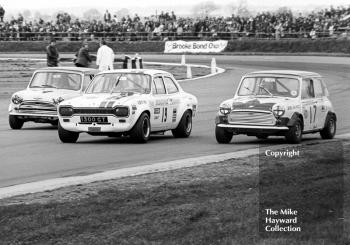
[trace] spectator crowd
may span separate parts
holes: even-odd
[[[43,19],[25,20],[21,14],[8,20],[3,19],[5,11],[0,5],[0,40],[45,40],[52,37],[63,40],[92,40],[102,38],[112,41],[154,40],[197,39],[226,39],[249,38],[269,38],[273,39],[288,38],[328,38],[337,37],[348,34],[350,27],[350,7],[332,7],[318,11],[314,11],[307,15],[295,15],[290,11],[263,12],[250,17],[235,15],[228,17],[177,17],[174,12],[168,12],[142,18],[136,14],[132,17],[128,15],[121,18],[106,11],[102,20],[90,20],[74,19],[67,13],[59,13],[53,21],[44,21]]]

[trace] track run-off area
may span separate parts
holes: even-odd
[[[162,162],[227,153],[255,148],[261,146],[266,147],[286,144],[283,137],[272,137],[266,140],[259,140],[254,137],[240,136],[235,136],[230,145],[217,145],[214,134],[215,127],[214,120],[220,102],[233,96],[242,75],[251,71],[273,69],[287,69],[313,71],[322,74],[330,92],[330,98],[338,116],[337,135],[350,133],[350,57],[292,56],[262,56],[210,55],[186,55],[186,62],[192,64],[210,65],[211,58],[215,57],[218,66],[224,68],[226,72],[215,76],[201,79],[185,81],[181,83],[184,90],[197,96],[199,103],[199,111],[193,122],[193,130],[190,138],[184,139],[175,139],[169,132],[164,135],[152,136],[148,144],[135,144],[127,138],[94,137],[83,133],[76,144],[62,144],[58,137],[56,128],[46,124],[25,123],[22,130],[10,130],[8,123],[8,107],[10,96],[0,99],[0,188],[13,185],[62,177],[86,175],[106,171],[140,166]],[[180,55],[160,55],[142,55],[144,61],[155,62],[166,62],[179,63],[181,59]],[[43,54],[0,54],[0,58],[45,58]],[[319,134],[304,135],[304,141],[320,140]]]

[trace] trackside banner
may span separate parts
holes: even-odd
[[[224,40],[220,40],[216,41],[167,41],[165,44],[165,48],[164,53],[218,53],[223,51],[226,47],[228,42]]]

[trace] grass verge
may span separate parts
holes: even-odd
[[[342,232],[340,237],[319,237],[317,227],[332,224],[334,216],[317,213],[320,208],[320,197],[337,190],[340,180],[344,181],[344,190],[338,190],[343,193],[342,217],[345,231],[349,229],[349,194],[348,189],[349,183],[347,163],[341,171],[327,171],[335,162],[334,154],[324,154],[335,151],[333,141],[327,141],[321,144],[306,144],[301,146],[302,158],[293,158],[285,162],[277,159],[260,156],[253,156],[243,159],[230,160],[196,167],[132,177],[60,189],[55,191],[33,194],[0,200],[0,244],[7,244],[350,244],[350,235],[346,232]],[[304,236],[288,237],[264,237],[259,234],[258,223],[260,205],[277,205],[286,201],[287,192],[280,196],[282,186],[287,187],[288,192],[293,190],[293,185],[287,184],[287,176],[293,176],[296,182],[309,181],[304,190],[311,191],[309,201],[314,204],[307,206],[318,214],[315,218],[304,221],[311,227]],[[349,141],[342,141],[344,164],[350,161]],[[307,170],[315,167],[323,171],[306,171],[308,174],[301,174]],[[289,199],[289,204],[299,203]],[[263,199],[261,193],[265,187]],[[297,189],[304,187],[297,185]]]

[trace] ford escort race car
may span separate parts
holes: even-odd
[[[42,123],[50,123],[53,125],[57,125],[58,121],[57,110],[57,105],[62,101],[82,95],[83,92],[91,81],[93,77],[99,71],[95,69],[71,67],[52,67],[48,68],[43,68],[35,71],[26,89],[15,93],[12,95],[9,107],[9,124],[12,129],[21,129],[24,123],[24,122],[31,121]]]
[[[192,117],[195,116],[197,108],[197,101],[196,97],[183,91],[181,87],[170,73],[158,70],[141,69],[139,70],[120,70],[106,71],[98,74],[91,83],[83,96],[62,102],[59,106],[58,110],[59,114],[59,123],[58,132],[60,140],[65,143],[73,143],[77,141],[80,133],[84,132],[91,135],[122,136],[130,136],[138,142],[144,143],[147,142],[152,132],[163,132],[171,130],[174,137],[186,137],[190,136],[192,128]]]
[[[229,143],[232,139],[233,135],[242,134],[250,136],[255,136],[260,139],[266,139],[269,135],[284,136],[289,143],[300,143],[302,139],[303,134],[319,132],[323,139],[329,139],[333,138],[336,132],[336,125],[337,117],[332,105],[328,98],[329,94],[321,76],[316,73],[303,71],[281,70],[272,70],[270,71],[261,71],[249,73],[242,78],[234,97],[221,103],[215,122],[216,124],[215,135],[218,143]]]

